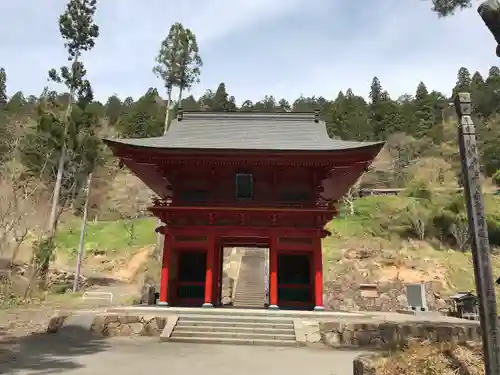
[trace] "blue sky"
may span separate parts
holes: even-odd
[[[151,70],[161,41],[173,22],[179,21],[196,32],[204,62],[200,83],[191,90],[197,97],[208,88],[213,89],[223,80],[230,94],[240,102],[246,99],[258,100],[267,94],[292,100],[302,94],[334,98],[339,91],[351,87],[356,93],[366,96],[372,77],[376,75],[394,98],[404,93],[413,93],[419,81],[423,80],[429,88],[449,92],[455,82],[457,69],[461,66],[487,74],[488,68],[500,62],[495,55],[495,42],[473,8],[448,19],[439,19],[430,10],[430,0],[149,0],[99,0],[96,20],[100,27],[101,35],[92,51],[83,56],[97,99],[104,100],[111,95],[139,97],[151,86],[164,89]],[[65,51],[59,34],[57,20],[67,0],[0,0],[0,65],[7,70],[9,95],[19,90],[29,94],[39,94],[46,84],[47,70],[65,64]]]

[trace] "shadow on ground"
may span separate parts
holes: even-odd
[[[62,373],[83,367],[75,359],[80,356],[88,355],[107,350],[109,346],[103,338],[90,334],[89,331],[78,327],[62,328],[57,334],[38,333],[23,337],[18,338],[9,336],[4,331],[0,331],[0,374],[20,374],[24,373],[35,374],[47,374]]]

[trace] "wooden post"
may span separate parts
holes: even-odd
[[[455,107],[459,121],[458,128],[458,138],[462,169],[462,176],[464,184],[464,192],[466,201],[469,227],[469,235],[471,240],[472,256],[479,307],[480,323],[483,334],[482,334],[485,369],[485,375],[500,375],[500,348],[497,311],[496,295],[492,270],[491,253],[483,199],[480,182],[480,164],[476,136],[476,129],[472,119],[471,93],[458,93],[455,98]]]
[[[323,299],[323,271],[322,254],[321,239],[317,238],[315,241],[313,250],[314,272],[314,293],[315,305],[314,310],[324,310]]]
[[[279,309],[278,302],[278,249],[277,245],[278,245],[277,237],[273,234],[270,240],[270,246],[269,253],[270,251],[269,264],[269,275],[270,279],[269,284],[269,309]]]
[[[207,251],[206,271],[205,282],[205,298],[204,303],[201,307],[213,307],[212,301],[213,287],[214,269],[215,245],[215,238],[213,235],[209,235]]]
[[[168,306],[169,296],[168,285],[169,287],[169,270],[171,258],[171,253],[172,235],[166,231],[166,226],[161,229],[164,235],[163,247],[162,268],[161,273],[160,286],[159,305]]]

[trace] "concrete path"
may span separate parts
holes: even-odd
[[[352,375],[352,361],[361,352],[340,351],[324,348],[319,349],[299,348],[281,348],[254,346],[237,346],[167,343],[162,343],[150,338],[117,338],[104,340],[93,337],[83,338],[80,333],[78,339],[65,334],[32,336],[21,341],[15,353],[2,353],[2,345],[0,340],[0,374],[35,375],[61,373],[71,375],[105,375],[109,374],[134,375],[145,373],[162,373],[192,375],[204,374],[209,375],[268,375],[301,375],[310,373],[316,375]]]

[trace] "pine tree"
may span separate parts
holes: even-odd
[[[115,125],[118,121],[122,113],[123,109],[123,105],[119,98],[115,95],[109,97],[105,107],[106,118],[107,117],[110,125]]]
[[[418,84],[415,95],[415,100],[416,102],[420,102],[425,100],[427,99],[429,94],[427,88],[425,84],[422,81]]]
[[[470,73],[468,69],[464,67],[462,67],[458,70],[457,77],[457,81],[454,89],[453,90],[453,98],[457,93],[462,92],[469,92],[470,90],[471,81],[471,77]]]
[[[25,96],[24,96],[23,92],[19,91],[13,95],[7,103],[5,108],[8,112],[13,113],[18,113],[22,112],[23,109],[27,103]]]
[[[363,98],[354,94],[350,88],[346,91],[345,95],[340,91],[330,111],[326,115],[327,129],[330,136],[334,136],[350,140],[367,140],[374,137],[370,128],[369,119],[369,113],[367,104]]]
[[[289,102],[285,99],[283,98],[278,101],[278,111],[281,112],[290,112],[291,110],[291,106]]]
[[[119,121],[117,127],[123,137],[138,138],[160,136],[164,129],[164,121],[165,115],[163,111],[163,107],[159,102],[159,97],[156,89],[150,88],[139,100],[130,106],[125,108],[124,112]]]
[[[240,108],[240,111],[243,112],[252,112],[254,108],[254,106],[253,102],[249,100],[245,100],[242,104]]]
[[[133,105],[134,101],[134,99],[133,98],[129,96],[128,98],[127,96],[123,102],[123,107],[126,108],[131,107]]]
[[[4,107],[7,103],[8,102],[7,91],[7,78],[6,73],[4,68],[0,68],[0,108]]]
[[[491,114],[488,108],[487,104],[490,93],[480,72],[476,71],[472,77],[470,87],[471,94],[472,98],[473,110],[475,114],[482,117],[486,117]]]
[[[199,82],[200,71],[203,64],[202,60],[199,54],[199,50],[195,35],[190,29],[186,29],[181,23],[175,23],[171,27],[167,36],[162,42],[159,52],[156,58],[157,65],[153,69],[154,73],[163,80],[167,93],[167,108],[164,125],[164,134],[167,132],[170,124],[170,116],[172,96],[172,91],[175,86],[179,89],[178,103],[181,104],[183,91],[190,88],[195,83]]]
[[[469,8],[472,4],[472,0],[432,0],[433,5],[432,10],[437,13],[440,17],[444,17],[452,15],[458,10]]]
[[[417,88],[415,96],[415,115],[416,121],[415,128],[410,134],[414,135],[418,137],[423,137],[430,134],[436,122],[434,110],[432,103],[432,99],[429,94],[427,88],[423,82],[420,82]]]
[[[369,98],[372,105],[376,104],[382,100],[382,94],[383,92],[382,87],[380,81],[377,77],[374,77],[371,84],[370,89]]]
[[[189,95],[189,96],[183,99],[181,105],[184,110],[189,111],[198,111],[200,108],[199,104],[193,96],[194,95]]]
[[[226,90],[226,86],[225,86],[224,82],[221,82],[217,88],[217,89],[213,98],[210,105],[210,110],[214,112],[224,112],[228,110],[229,100],[229,96]]]

